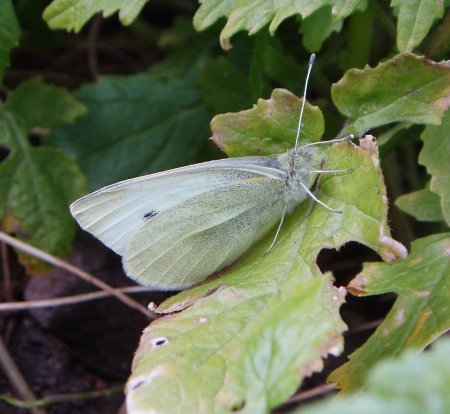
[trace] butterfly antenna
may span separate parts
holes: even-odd
[[[306,101],[306,96],[309,79],[315,60],[315,54],[313,53],[310,57],[304,88],[302,104],[300,112],[298,125],[296,139],[294,148],[297,149],[298,147],[298,143],[302,124],[302,120]]]

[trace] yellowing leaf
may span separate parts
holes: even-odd
[[[394,292],[398,294],[396,302],[384,321],[366,343],[351,355],[349,361],[331,374],[328,380],[337,382],[339,387],[346,391],[356,390],[363,385],[364,379],[371,367],[383,358],[397,355],[405,349],[422,350],[450,328],[450,314],[449,310],[450,296],[449,290],[450,274],[450,233],[429,236],[413,242],[408,258],[390,265],[382,263],[367,263],[360,274],[350,283],[349,289],[357,295],[364,296]]]
[[[120,20],[124,25],[128,25],[132,23],[143,7],[149,0],[60,0],[53,0],[48,7],[44,10],[43,17],[52,29],[60,29],[73,30],[79,32],[85,23],[96,13],[101,12],[105,18],[118,11]]]
[[[270,33],[274,34],[280,24],[286,19],[292,16],[299,15],[304,19],[316,11],[325,6],[332,6],[332,16],[335,21],[341,20],[351,14],[354,10],[362,7],[366,2],[365,0],[325,0],[309,1],[299,0],[275,2],[268,0],[234,0],[230,1],[208,0],[200,0],[201,5],[194,18],[194,25],[197,30],[202,30],[211,25],[219,18],[223,16],[227,17],[227,22],[221,34],[220,39],[222,46],[227,49],[231,47],[230,38],[236,33],[241,30],[246,30],[251,34],[255,33],[264,26],[268,24]]]
[[[284,152],[295,145],[298,117],[301,105],[301,100],[289,91],[282,89],[275,89],[269,100],[260,99],[255,106],[251,109],[235,113],[217,115],[211,122],[211,128],[213,132],[212,140],[231,157],[241,156],[250,154],[255,155],[271,155]],[[324,119],[320,109],[307,103],[305,107],[304,120],[300,138],[303,143],[319,141],[324,133]]]
[[[333,101],[341,113],[348,117],[351,121],[345,130],[358,135],[376,127],[394,122],[410,122],[416,124],[439,124],[446,110],[450,104],[450,66],[449,62],[435,63],[425,58],[406,53],[397,56],[373,68],[367,66],[363,69],[353,69],[348,71],[340,81],[333,85],[332,92]]]
[[[416,413],[445,414],[450,406],[450,395],[448,391],[450,387],[450,340],[446,338],[441,338],[433,345],[431,351],[419,354],[415,351],[407,351],[398,358],[389,358],[379,363],[368,373],[368,377],[365,381],[366,392],[350,395],[339,396],[312,404],[294,412],[294,414],[376,414],[385,413],[408,414]]]

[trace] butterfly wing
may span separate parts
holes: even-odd
[[[147,222],[132,236],[123,256],[123,264],[128,275],[142,284],[153,286],[162,289],[182,289],[201,281],[214,272],[231,263],[250,247],[253,242],[280,219],[284,205],[285,189],[284,181],[260,175],[261,176],[236,180],[189,199],[153,217],[148,218]]]
[[[71,212],[82,228],[91,233],[118,254],[123,255],[130,240],[147,219],[170,209],[187,200],[238,180],[263,176],[281,180],[283,176],[279,163],[276,158],[264,157],[243,157],[212,161],[171,170],[124,181],[103,188],[76,201],[70,207]]]

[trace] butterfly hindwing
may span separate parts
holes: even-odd
[[[131,238],[123,257],[124,268],[129,276],[141,283],[163,289],[181,289],[201,281],[211,274],[236,260],[263,233],[277,222],[281,216],[284,200],[284,182],[278,179],[261,176],[237,180],[189,199],[159,214],[149,218]]]

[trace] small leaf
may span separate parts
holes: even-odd
[[[68,204],[83,193],[85,184],[84,177],[74,161],[63,154],[60,150],[43,146],[36,147],[29,144],[27,134],[33,126],[46,126],[55,125],[59,122],[71,120],[84,111],[84,107],[72,98],[66,90],[43,84],[39,78],[25,82],[9,95],[4,105],[0,109],[0,143],[10,151],[7,157],[0,165],[0,216],[5,230],[52,254],[63,256],[68,253],[75,231],[75,225],[68,211]],[[37,260],[22,255],[21,260],[27,265],[33,267]]]
[[[428,184],[424,189],[406,194],[399,197],[395,202],[396,206],[413,217],[420,221],[429,221],[434,222],[439,221],[443,221],[444,219],[440,203],[440,197],[434,192],[430,191]]]
[[[304,19],[301,26],[301,32],[303,35],[303,43],[306,49],[311,52],[319,52],[323,42],[331,33],[340,31],[343,24],[343,20],[335,21],[333,20],[332,9],[329,5],[328,7],[323,7],[313,13]]]
[[[85,23],[96,13],[101,12],[106,18],[119,10],[119,18],[123,25],[127,25],[131,24],[137,16],[143,7],[149,0],[53,0],[50,4],[44,11],[43,17],[51,29],[60,29],[73,30],[78,33]]]
[[[0,3],[0,84],[2,80],[5,68],[9,65],[9,54],[11,49],[18,44],[20,33],[20,29],[14,9],[13,5],[11,0],[1,0]]]
[[[365,383],[366,392],[350,396],[339,396],[303,407],[293,414],[358,414],[362,413],[371,414],[387,413],[408,414],[415,413],[442,414],[446,412],[450,406],[450,399],[448,391],[450,387],[450,340],[446,338],[441,338],[433,345],[431,351],[420,354],[414,351],[408,351],[404,353],[397,359],[386,359],[376,365],[369,375]]]
[[[211,25],[218,19],[224,16],[228,18],[227,22],[220,36],[220,41],[223,48],[227,49],[231,47],[230,38],[236,33],[241,30],[248,30],[250,35],[255,33],[270,22],[269,31],[273,35],[281,23],[286,19],[292,16],[299,15],[304,19],[322,7],[328,5],[332,6],[332,10],[333,20],[337,21],[345,18],[366,3],[366,0],[320,0],[312,2],[310,1],[297,0],[286,2],[275,2],[268,0],[238,0],[234,1],[202,0],[201,5],[194,18],[194,25],[197,30],[202,30]]]
[[[397,27],[397,46],[400,52],[410,52],[421,43],[428,33],[435,19],[443,17],[444,11],[444,5],[442,0],[411,0],[407,1],[397,0],[392,0],[391,5],[399,8],[399,13]]]
[[[424,143],[423,148],[419,156],[419,162],[426,167],[428,172],[431,176],[430,189],[440,196],[440,201],[443,214],[448,225],[450,225],[450,171],[449,167],[450,153],[450,111],[447,111],[445,115],[441,126],[437,127],[431,126],[426,127],[421,137]]]
[[[304,73],[305,69],[294,58],[291,54],[285,52],[280,44],[276,43],[267,47],[266,52],[264,66],[265,72],[267,76],[278,84],[290,90],[295,90],[299,85],[299,74]]]
[[[128,178],[175,167],[192,162],[207,136],[208,121],[210,117],[210,112],[201,101],[197,80],[198,69],[195,73],[179,78],[166,79],[147,73],[129,76],[107,76],[95,84],[84,86],[75,93],[76,97],[89,108],[88,115],[80,118],[73,125],[63,126],[57,129],[47,138],[47,142],[59,147],[76,160],[89,179],[89,186],[91,190]]]
[[[373,68],[366,66],[363,70],[357,69],[349,70],[339,82],[333,85],[332,90],[333,101],[341,113],[348,117],[352,121],[347,127],[345,131],[359,135],[378,126],[400,121],[418,124],[439,124],[444,113],[450,104],[450,66],[449,62],[435,63],[425,58],[409,54],[401,54],[388,61]]]
[[[77,101],[73,96],[63,89],[50,85],[45,85],[41,77],[35,77],[20,84],[8,98],[6,106],[6,109],[16,117],[20,118],[24,128],[28,130],[36,126],[48,128],[54,127],[62,123],[68,123],[72,122],[79,116],[86,113],[86,107]]]
[[[241,156],[249,154],[258,155],[271,155],[283,152],[294,146],[300,109],[302,100],[287,90],[275,88],[269,100],[258,100],[257,104],[251,109],[235,113],[219,115],[214,118],[211,123],[211,128],[213,132],[212,140],[231,157]],[[319,141],[324,131],[324,120],[320,109],[307,103],[305,109],[302,128],[300,137],[300,141],[304,143]]]
[[[368,370],[383,358],[397,355],[406,349],[422,350],[450,328],[450,314],[447,309],[450,299],[448,288],[450,280],[450,233],[434,235],[413,241],[409,258],[390,265],[382,263],[366,263],[361,273],[349,284],[349,291],[360,296],[367,296],[393,292],[399,294],[396,302],[384,321],[366,343],[351,355],[349,361],[331,374],[328,380],[337,382],[339,387],[346,391],[352,391],[361,388]]]

